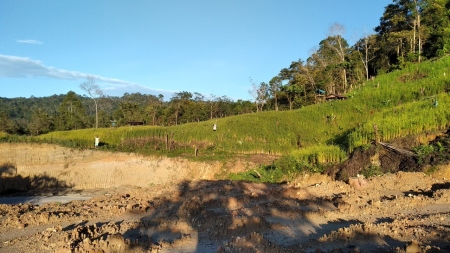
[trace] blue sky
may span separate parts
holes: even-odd
[[[365,34],[373,32],[385,8],[393,0],[135,0],[131,1],[107,0],[0,0],[0,97],[41,97],[56,94],[65,94],[69,91],[85,94],[78,86],[85,81],[88,75],[93,76],[106,95],[121,96],[125,93],[139,92],[154,95],[163,94],[166,100],[171,99],[173,92],[198,92],[208,97],[212,94],[217,97],[226,96],[232,99],[251,99],[248,91],[251,87],[250,78],[256,83],[267,82],[293,61],[300,59],[306,60],[310,54],[327,35],[330,27],[337,22],[346,28],[345,38],[351,45]]]

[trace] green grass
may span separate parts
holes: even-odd
[[[289,175],[284,173],[281,169],[274,166],[261,166],[257,168],[249,170],[245,172],[239,173],[231,173],[228,177],[232,180],[238,180],[251,182],[270,183],[277,183],[289,179]]]

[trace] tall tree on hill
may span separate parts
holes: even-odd
[[[303,60],[299,59],[298,61],[292,62],[289,68],[293,79],[289,81],[291,85],[293,84],[298,87],[297,91],[299,92],[298,97],[302,96],[302,105],[308,105],[313,103],[317,103],[316,94],[316,87],[314,77],[311,73],[310,69],[312,69],[315,67],[308,64],[305,64]]]
[[[217,112],[219,109],[219,104],[215,95],[211,94],[209,100],[208,98],[207,103],[209,107],[209,119],[212,120],[215,116]]]
[[[288,101],[289,105],[289,110],[292,110],[295,101],[301,92],[300,87],[296,86],[298,85],[293,85],[287,84],[281,87],[281,89],[285,96]]]
[[[347,42],[340,36],[330,36],[323,40],[319,44],[319,49],[312,53],[307,62],[308,65],[313,67],[310,72],[316,81],[316,84],[321,85],[317,88],[325,89],[328,94],[337,93],[343,93],[347,91],[347,74],[348,62],[346,61],[346,57],[349,51]]]
[[[314,65],[311,64],[311,62],[307,61],[306,64],[303,64],[302,63],[304,72],[303,72],[306,77],[308,81],[311,92],[313,95],[315,105],[316,104],[320,101],[318,101],[317,92],[319,87],[317,86],[316,81],[315,69]]]
[[[353,47],[354,49],[353,51],[357,53],[360,60],[363,65],[365,74],[365,79],[368,80],[370,76],[370,72],[369,69],[371,65],[371,61],[375,58],[375,54],[377,45],[376,44],[376,35],[364,34],[363,38],[357,41]]]
[[[183,113],[182,118],[182,122],[185,123],[203,120],[206,116],[203,116],[204,112],[206,115],[205,109],[203,106],[203,102],[204,96],[197,92],[193,92],[195,93],[191,93],[191,98],[182,100],[182,107]]]
[[[14,124],[7,113],[4,111],[0,111],[0,132],[13,133],[14,133]]]
[[[174,93],[169,103],[170,105],[171,110],[173,113],[175,124],[176,125],[177,125],[183,121],[181,120],[185,120],[186,116],[182,118],[186,111],[188,116],[190,113],[188,109],[188,105],[191,100],[193,96],[194,95],[190,92],[184,91],[182,92]],[[188,121],[187,119],[186,122]]]
[[[430,28],[436,25],[441,26],[435,20],[435,13],[428,10],[432,8],[439,13],[444,13],[433,7],[440,2],[448,0],[394,0],[393,3],[387,6],[383,15],[380,19],[380,25],[374,29],[378,34],[381,47],[378,56],[386,55],[390,56],[388,62],[381,65],[385,71],[393,68],[391,67],[401,68],[404,63],[408,61],[413,62],[422,60],[423,51],[423,47],[429,37],[430,32]],[[445,21],[444,17],[441,21]]]
[[[251,101],[247,100],[242,100],[240,99],[236,101],[233,106],[233,110],[235,113],[236,114],[240,114],[251,113],[253,109],[253,105]]]
[[[427,4],[422,13],[422,24],[426,27],[426,31],[428,35],[428,39],[423,44],[423,55],[428,58],[437,57],[441,57],[445,55],[450,53],[450,0],[428,0]]]
[[[61,104],[59,108],[56,127],[59,130],[67,130],[82,129],[86,127],[86,111],[82,104],[81,100],[77,94],[73,91],[69,91],[64,99]]]
[[[222,96],[217,98],[218,109],[216,113],[216,117],[224,117],[237,114],[239,113],[234,108],[237,103],[233,102],[234,101],[230,98],[226,96]]]
[[[258,86],[250,77],[250,81],[252,85],[251,90],[250,88],[249,93],[254,99],[257,111],[258,112],[263,111],[263,107],[267,102],[268,97],[269,99],[269,86],[265,82],[261,82]]]
[[[150,98],[145,110],[148,115],[152,117],[151,118],[152,125],[157,125],[157,119],[161,113],[161,109],[163,105],[163,100],[164,96],[161,94],[159,94],[157,98]]]
[[[305,63],[301,60],[297,60],[299,61],[294,61],[290,64],[289,68],[285,68],[281,70],[278,76],[280,77],[282,81],[287,81],[287,83],[281,87],[282,94],[289,104],[289,109],[292,110],[296,101],[300,102],[301,97],[301,104],[304,105],[312,103],[311,98],[311,94],[314,94],[315,87],[314,80],[310,75],[308,67],[303,64]]]
[[[191,116],[192,117],[188,120],[191,121],[197,121],[195,122],[203,121],[208,119],[209,113],[208,106],[205,100],[205,97],[201,93],[195,92],[192,94],[194,95],[193,100],[190,104]]]
[[[338,63],[336,64],[341,70],[342,87],[345,93],[347,90],[347,66],[346,57],[349,53],[349,46],[347,42],[343,37],[345,33],[345,28],[342,24],[334,23],[329,29],[330,39],[324,40],[326,46],[332,48],[335,53],[338,57]]]
[[[125,125],[131,122],[140,122],[144,121],[144,117],[143,108],[137,103],[133,101],[127,100],[122,100],[119,105],[119,109],[114,113],[114,117],[118,122],[119,125]]]
[[[421,62],[422,48],[423,41],[425,37],[424,30],[421,23],[421,14],[426,4],[426,1],[422,0],[413,0],[410,9],[412,9],[413,25],[412,30],[413,28],[412,53],[416,55],[416,36],[417,38],[418,62]]]
[[[281,90],[282,82],[282,80],[280,76],[274,76],[269,82],[269,90],[270,96],[274,98],[275,111],[278,111],[278,97]]]
[[[92,76],[87,76],[87,81],[81,84],[80,83],[80,88],[88,93],[89,96],[94,100],[95,106],[95,127],[97,130],[98,126],[98,98],[102,97],[103,96],[103,92],[95,81],[95,78]]]
[[[98,127],[108,127],[112,125],[112,124],[115,120],[114,116],[114,112],[119,109],[119,104],[120,98],[118,97],[107,96],[103,96],[98,99],[98,104],[101,105],[101,109],[98,112]]]
[[[385,11],[380,19],[380,25],[375,28],[375,30],[378,34],[379,38],[380,49],[377,54],[378,58],[379,71],[385,72],[397,68],[399,64],[405,56],[404,50],[406,45],[405,44],[406,35],[409,28],[408,22],[406,18],[408,15],[408,11],[405,6],[394,3],[385,7]]]
[[[43,134],[49,132],[53,129],[53,125],[52,118],[40,108],[34,110],[32,116],[31,120],[28,125],[28,128],[31,135],[36,135]]]

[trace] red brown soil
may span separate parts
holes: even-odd
[[[154,166],[156,172],[167,173],[162,169],[181,171],[189,169],[189,173],[176,173],[165,182],[142,185],[120,185],[120,177],[116,186],[99,189],[88,189],[76,188],[71,192],[52,189],[52,194],[69,193],[93,197],[89,200],[38,205],[26,204],[0,205],[0,252],[212,252],[450,252],[450,166],[441,166],[438,171],[430,175],[419,172],[400,172],[367,179],[354,177],[347,183],[319,175],[305,175],[287,184],[259,184],[215,179],[215,175],[222,173],[226,168],[204,164],[164,160],[165,166]],[[115,160],[120,164],[125,154],[99,154],[95,152],[85,156],[83,169],[90,168],[88,164],[95,163],[94,171],[106,159]],[[27,166],[15,160],[18,173]],[[73,157],[68,169],[81,163]],[[147,158],[132,156],[143,164],[147,163]],[[125,165],[130,169],[141,166],[137,163]],[[50,171],[52,167],[47,163],[40,165]],[[63,167],[52,166],[58,170],[63,170]],[[103,163],[109,166],[120,166],[109,163]],[[60,148],[55,148],[55,152],[61,152]],[[38,164],[32,168],[40,170]],[[129,160],[124,159],[122,166]]]

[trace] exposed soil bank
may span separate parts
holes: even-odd
[[[45,144],[14,144],[2,143],[0,147],[0,174],[4,178],[0,184],[0,192],[9,191],[25,191],[38,188],[44,189],[55,188],[70,188],[78,190],[116,187],[126,185],[144,187],[155,185],[176,183],[182,180],[189,179],[195,180],[202,179],[211,179],[223,168],[222,164],[215,162],[208,163],[192,162],[181,159],[173,159],[154,157],[146,157],[132,154],[104,152],[92,150],[78,150]]]

